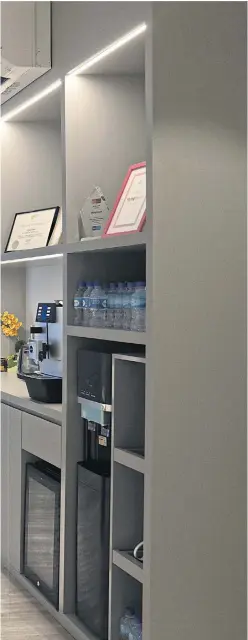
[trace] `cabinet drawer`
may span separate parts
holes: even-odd
[[[24,412],[22,414],[22,449],[54,465],[59,468],[61,468],[61,426]]]

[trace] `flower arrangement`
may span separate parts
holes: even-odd
[[[22,322],[13,314],[8,313],[10,312],[5,311],[0,315],[1,327],[2,333],[7,337],[16,337],[18,336],[18,332],[21,326],[22,326]]]
[[[11,368],[16,365],[17,356],[16,355],[24,343],[24,341],[19,338],[19,330],[22,326],[22,322],[13,314],[9,313],[8,311],[4,311],[0,316],[1,330],[3,334],[7,337],[12,338],[18,338],[15,342],[15,353],[7,357],[8,363],[8,367]]]

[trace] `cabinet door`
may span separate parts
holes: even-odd
[[[1,403],[1,561],[4,566],[8,566],[9,562],[9,412],[10,406]]]
[[[10,495],[9,510],[9,530],[10,548],[9,552],[10,560],[10,565],[20,573],[21,559],[21,531],[22,497],[21,452],[21,435],[22,415],[22,411],[10,407],[9,420],[9,491]]]
[[[19,572],[21,565],[21,521],[22,499],[21,464],[21,411],[2,404],[1,409],[2,420],[1,429],[1,475],[2,479],[1,502],[2,542],[2,561],[4,565],[9,565]]]

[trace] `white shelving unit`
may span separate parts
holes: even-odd
[[[60,597],[60,606],[73,614],[75,606],[75,588],[76,492],[77,482],[76,465],[83,459],[82,430],[80,411],[77,402],[76,371],[78,349],[91,348],[102,350],[107,347],[114,353],[121,352],[119,361],[124,371],[124,377],[130,373],[133,380],[132,391],[140,393],[143,405],[141,413],[142,426],[134,430],[140,443],[131,438],[130,443],[133,448],[144,447],[145,411],[145,392],[144,363],[146,340],[146,333],[111,329],[74,326],[73,321],[73,295],[79,279],[91,281],[99,278],[104,282],[146,280],[146,254],[149,230],[145,227],[141,233],[102,238],[93,238],[75,242],[77,231],[77,214],[96,179],[101,186],[111,209],[129,165],[145,159],[146,148],[145,51],[145,35],[137,42],[131,56],[127,48],[117,54],[114,76],[110,59],[102,63],[100,73],[65,78],[65,89],[66,202],[62,209],[71,213],[66,219],[66,241],[64,259],[65,289],[64,297],[65,315],[64,340],[65,365],[64,376],[64,404],[65,410],[64,423],[65,476],[69,479],[62,487],[65,508],[62,515],[61,532],[66,529],[66,535],[62,542],[62,563],[64,567]],[[110,579],[117,580],[117,600],[110,599],[109,630],[109,640],[118,640],[118,626],[122,608],[128,605],[125,583],[130,581],[128,599],[132,593],[136,604],[142,611],[142,592],[143,570],[141,565],[125,553],[125,545],[115,544],[115,536],[120,525],[118,513],[111,506],[112,520],[116,518],[116,526],[111,527],[110,542],[111,554]],[[133,523],[130,528],[130,549],[136,541],[136,536],[143,535],[144,489],[144,469],[138,474],[134,466],[142,468],[144,460],[127,451],[125,464],[125,442],[116,442],[116,451],[112,450],[112,465],[116,465],[115,472],[112,477],[117,479],[116,491],[124,471],[126,487],[132,488],[136,473],[138,477],[132,500]],[[118,390],[114,402],[119,403],[118,396],[121,392],[118,365],[116,369]],[[124,464],[119,463],[114,454],[122,456]],[[106,172],[106,137],[108,168]],[[137,372],[141,374],[141,379],[135,380]],[[131,389],[124,382],[128,395]],[[111,134],[114,121],[115,135]],[[104,130],[101,122],[104,113]],[[95,109],[89,108],[93,101]],[[125,399],[131,409],[132,403]],[[136,510],[136,495],[139,505]],[[123,500],[129,499],[127,492]],[[115,553],[112,561],[113,544]]]
[[[119,236],[100,238],[87,238],[79,242],[68,244],[66,250],[68,254],[95,251],[117,251],[123,253],[129,252],[133,247],[137,251],[145,249],[147,241],[147,234],[145,230],[135,234],[123,234]]]
[[[112,349],[114,354],[114,435],[112,447],[109,640],[118,640],[119,620],[125,606],[135,604],[143,620],[143,640],[197,640],[202,637],[220,640],[245,637],[245,555],[246,383],[245,331],[246,147],[246,3],[172,3],[168,2],[84,3],[53,2],[54,66],[39,82],[39,91],[61,77],[63,84],[54,101],[50,96],[4,124],[1,131],[2,159],[2,253],[16,212],[61,204],[63,213],[63,244],[28,253],[2,254],[2,302],[25,322],[21,311],[28,308],[26,269],[43,264],[50,269],[42,276],[48,291],[56,264],[63,275],[64,296],[62,442],[62,466],[59,612],[41,600],[76,640],[96,640],[75,617],[76,561],[77,464],[84,455],[80,408],[77,402],[77,351],[83,348]],[[73,326],[73,296],[79,279],[100,279],[104,282],[131,280],[147,280],[147,327],[146,334]],[[111,209],[130,164],[147,160],[147,222],[142,234],[78,241],[77,215],[95,183],[100,185]],[[74,66],[87,60],[145,20],[148,31],[78,75],[67,74]],[[4,114],[38,92],[37,81],[3,106]],[[144,538],[145,551],[143,568],[127,553]],[[40,601],[40,596],[19,574],[19,578]],[[36,290],[41,286],[42,274],[37,271]]]
[[[129,575],[136,580],[143,584],[143,579],[144,575],[143,570],[142,563],[136,559],[126,552],[124,552],[113,550],[113,564]]]
[[[118,622],[126,605],[136,606],[137,615],[141,613],[143,600],[142,589],[144,578],[143,563],[133,557],[133,552],[136,545],[143,540],[145,547],[144,524],[144,485],[146,480],[145,457],[145,376],[146,363],[145,357],[121,354],[113,356],[113,400],[112,447],[111,490],[111,528],[110,569],[111,582],[110,587],[110,614],[109,623],[111,640],[118,638]],[[141,585],[139,589],[135,583]],[[119,570],[113,570],[113,566]]]
[[[145,474],[145,459],[141,454],[125,449],[117,448],[117,446],[114,450],[114,461],[122,465],[139,472]]]
[[[126,343],[144,345],[146,344],[146,337],[145,333],[130,331],[119,330],[117,329],[97,328],[74,326],[67,326],[67,335],[76,337],[80,338],[102,340],[112,341],[122,343]]]
[[[22,264],[27,264],[31,261],[35,264],[47,264],[50,259],[50,264],[52,264],[51,258],[53,259],[62,258],[64,253],[64,245],[56,245],[37,249],[31,249],[27,251],[19,251],[3,253],[1,257],[1,266],[5,266],[13,264],[13,266],[17,264],[21,265]]]

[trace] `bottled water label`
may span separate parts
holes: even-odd
[[[82,298],[82,308],[85,309],[90,307],[89,300],[89,296]]]
[[[145,309],[146,305],[146,301],[145,297],[142,297],[138,296],[140,297],[135,297],[133,301],[132,302],[132,306],[138,309]]]
[[[93,309],[94,310],[99,308],[100,306],[100,299],[96,297],[90,299],[90,305],[91,309]]]
[[[77,309],[81,307],[81,298],[77,297],[78,298],[74,297],[74,309]]]
[[[109,295],[107,302],[107,308],[109,309],[113,309],[115,308],[115,304],[114,295],[116,294],[111,293],[113,294]]]
[[[95,298],[91,298],[90,303],[91,301],[91,308],[94,309],[102,309],[106,310],[107,306],[107,301],[106,297],[93,297]]]

